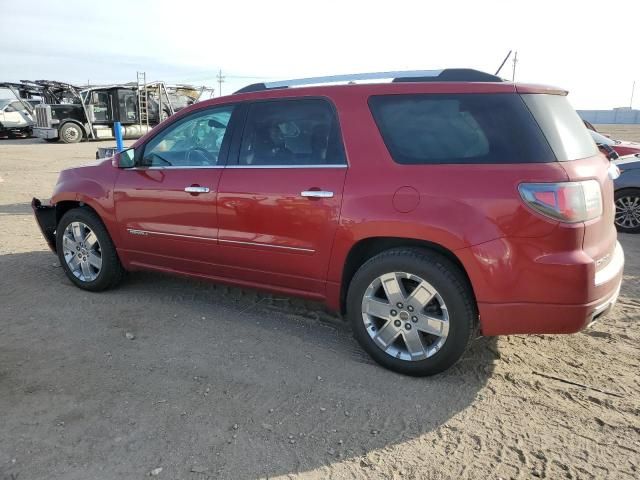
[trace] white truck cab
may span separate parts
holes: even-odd
[[[7,135],[11,137],[20,136],[30,136],[34,122],[31,112],[24,103],[18,100],[4,99],[0,99],[0,135]]]

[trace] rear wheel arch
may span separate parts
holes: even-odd
[[[353,277],[359,268],[370,259],[384,251],[401,248],[417,249],[423,251],[430,252],[443,257],[450,261],[454,266],[458,268],[466,280],[468,288],[475,298],[472,282],[463,264],[453,251],[439,244],[425,240],[397,237],[368,237],[360,240],[353,245],[346,256],[342,273],[340,300],[340,308],[343,315],[346,311],[346,303],[349,286]]]

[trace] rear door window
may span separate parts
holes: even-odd
[[[555,156],[539,127],[519,95],[515,94],[412,94],[373,96],[369,99],[370,108],[386,145],[393,159],[399,164],[482,163],[535,163],[555,161]]]
[[[341,165],[346,164],[335,113],[330,103],[323,99],[289,99],[258,102],[250,105],[242,138],[238,162],[239,166],[266,167],[283,167]]]

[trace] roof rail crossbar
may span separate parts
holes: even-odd
[[[390,79],[394,82],[426,82],[463,81],[486,82],[502,82],[501,78],[487,73],[472,69],[455,68],[453,69],[433,70],[399,71],[376,72],[318,77],[314,77],[250,84],[234,93],[245,93],[273,89],[285,88],[289,87],[364,80],[371,80]]]

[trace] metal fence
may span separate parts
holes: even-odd
[[[581,118],[593,124],[640,124],[640,110],[623,109],[603,110],[579,110],[577,111]]]

